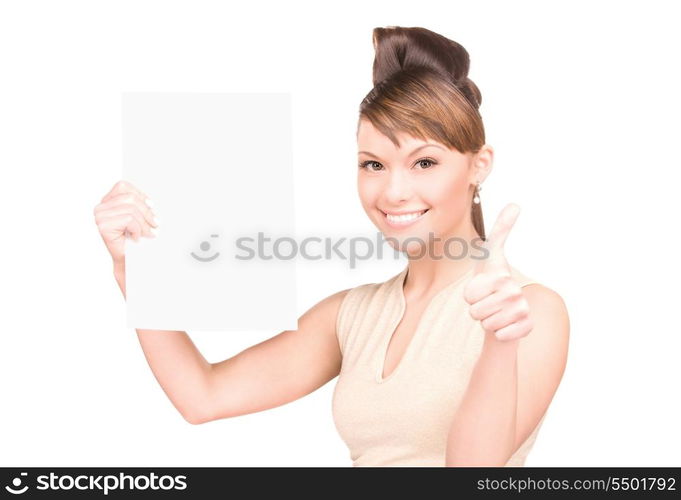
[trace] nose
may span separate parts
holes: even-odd
[[[397,205],[411,197],[413,191],[413,187],[409,178],[408,174],[401,169],[395,169],[387,176],[387,184],[384,190],[384,197],[387,203],[391,205]]]

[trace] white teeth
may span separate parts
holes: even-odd
[[[400,215],[396,215],[386,214],[388,220],[392,222],[404,222],[414,220],[418,218],[425,213],[425,210],[408,214]]]

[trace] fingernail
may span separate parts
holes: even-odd
[[[154,237],[158,235],[158,229],[153,227],[151,227],[150,230],[153,236]]]
[[[154,206],[154,205],[151,199],[146,197],[145,202],[150,208]]]
[[[158,217],[154,216],[153,219],[153,223],[157,226],[159,225],[159,221]]]

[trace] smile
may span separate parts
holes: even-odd
[[[429,210],[425,209],[423,210],[404,214],[396,215],[383,212],[382,213],[385,219],[389,226],[397,228],[402,228],[410,225],[421,219],[424,214]]]

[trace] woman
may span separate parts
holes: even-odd
[[[219,363],[208,363],[184,331],[136,330],[149,365],[166,394],[187,421],[195,424],[265,410],[296,400],[339,376],[333,395],[333,414],[337,429],[349,447],[353,465],[523,466],[565,369],[570,326],[564,302],[557,293],[527,277],[508,264],[503,254],[504,243],[518,215],[518,206],[507,205],[486,239],[479,196],[480,186],[492,169],[493,149],[485,143],[484,130],[478,110],[482,95],[468,76],[468,52],[457,43],[423,28],[388,27],[374,29],[374,87],[361,104],[357,134],[359,155],[358,186],[361,202],[368,216],[393,246],[409,256],[408,267],[385,282],[365,284],[327,296],[300,317],[297,330],[284,331]],[[126,182],[118,182],[95,208],[96,223],[114,262],[114,274],[125,297],[125,237],[153,236],[154,216],[143,192]],[[462,248],[452,250],[452,241]]]

